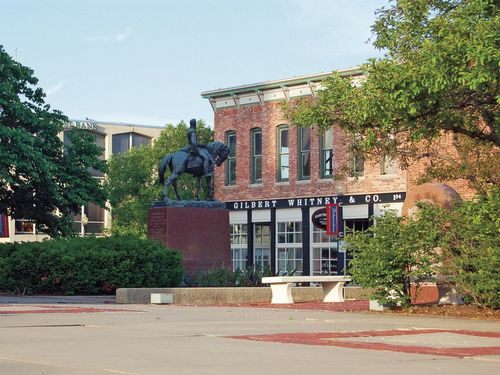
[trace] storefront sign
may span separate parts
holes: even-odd
[[[64,128],[76,128],[84,130],[89,130],[96,131],[97,129],[97,123],[94,121],[89,120],[87,121],[69,121],[71,122],[65,124]]]
[[[246,201],[242,201],[226,202],[226,208],[230,210],[266,209],[275,208],[296,208],[307,207],[324,206],[328,204],[351,205],[372,204],[374,203],[378,204],[400,202],[404,201],[406,194],[405,192],[397,192],[395,193],[367,194],[357,195],[331,196],[282,199],[277,199]]]
[[[321,229],[327,229],[327,212],[326,208],[322,208],[317,210],[312,214],[311,220],[314,226]]]
[[[339,234],[339,204],[327,204],[326,208],[327,220],[327,234],[329,235],[338,236]]]

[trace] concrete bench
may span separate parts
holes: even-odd
[[[343,287],[345,282],[351,281],[351,277],[345,276],[277,276],[273,277],[262,277],[262,284],[270,284],[272,292],[272,299],[271,303],[276,304],[281,304],[294,303],[291,291],[293,283],[312,282],[321,284],[323,290],[324,302],[343,302]]]

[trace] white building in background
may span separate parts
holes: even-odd
[[[160,135],[163,128],[159,127],[124,123],[104,122],[89,120],[70,120],[65,129],[59,136],[64,142],[68,142],[68,131],[74,128],[83,129],[95,135],[96,144],[103,149],[102,158],[107,160],[114,154],[128,151],[133,147],[149,144]],[[111,226],[111,212],[94,204],[90,203],[82,207],[81,211],[74,217],[73,228],[78,235],[101,235],[105,229]],[[0,212],[0,242],[39,241],[49,237],[42,233],[38,233],[34,223],[28,220],[15,220]],[[104,174],[98,171],[90,171],[95,179],[104,179]]]

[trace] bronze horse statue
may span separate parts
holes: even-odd
[[[159,164],[159,177],[160,183],[164,184],[163,192],[165,201],[168,201],[168,189],[169,185],[173,186],[177,200],[181,200],[177,187],[177,179],[182,173],[186,173],[190,174],[196,178],[196,188],[195,199],[200,201],[199,193],[201,182],[201,178],[205,175],[204,171],[202,158],[198,155],[193,155],[187,146],[173,153],[166,155]],[[208,152],[212,157],[216,166],[221,166],[224,161],[229,157],[229,147],[222,142],[216,141],[205,145],[198,145],[198,152]],[[207,187],[205,197],[206,200],[213,200],[213,176],[206,176]],[[167,166],[172,173],[166,181],[164,176]],[[213,173],[213,164],[211,168]]]

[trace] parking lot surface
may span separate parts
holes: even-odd
[[[115,305],[106,300],[83,301],[75,300],[60,301],[39,299],[29,303],[25,300],[7,300],[3,297],[0,301],[0,375],[67,374],[123,374],[127,375],[172,374],[364,374],[468,374],[472,373],[500,374],[500,328],[498,322],[435,317],[388,315],[365,312],[322,311],[296,308],[210,307],[165,305]]]

